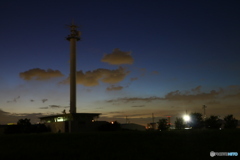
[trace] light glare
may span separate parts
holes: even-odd
[[[190,116],[188,115],[184,115],[183,117],[184,121],[188,122],[189,120],[190,122]]]

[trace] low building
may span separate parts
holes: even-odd
[[[97,130],[97,129],[101,123],[96,122],[96,119],[99,118],[100,113],[70,113],[68,114],[63,114],[53,115],[49,116],[41,117],[40,118],[41,123],[44,123],[53,133],[60,132],[67,133],[71,132],[75,132],[92,131]]]
[[[150,130],[157,130],[158,128],[158,124],[156,123],[148,123],[147,125],[147,129]]]

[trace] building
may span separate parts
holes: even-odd
[[[63,114],[53,115],[42,117],[40,117],[41,124],[42,123],[43,123],[54,133],[61,132],[65,133],[74,132],[93,131],[97,130],[100,125],[102,125],[102,123],[97,123],[99,122],[95,120],[98,118],[99,118],[100,113],[70,113],[68,114]]]
[[[147,125],[147,129],[150,130],[157,130],[158,128],[158,124],[153,122],[152,123],[148,123]]]

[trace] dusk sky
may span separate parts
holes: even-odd
[[[78,1],[71,0],[45,1],[13,0],[9,1],[5,0],[0,3],[0,51],[1,55],[0,62],[0,124],[15,123],[21,118],[30,118],[32,123],[39,122],[38,117],[61,113],[64,109],[69,112],[69,86],[68,79],[69,73],[70,43],[65,38],[71,33],[66,25],[71,24],[73,19],[82,33],[81,40],[77,42],[77,113],[101,113],[99,120],[126,122],[125,117],[128,116],[130,122],[145,125],[152,121],[152,113],[154,113],[156,121],[167,116],[172,116],[171,122],[174,123],[175,117],[181,117],[186,111],[203,113],[202,105],[206,105],[207,116],[218,115],[222,118],[229,114],[233,114],[235,118],[240,119],[240,1],[234,0],[143,0],[84,0]]]

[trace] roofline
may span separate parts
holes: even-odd
[[[102,114],[100,113],[68,113],[66,114],[61,114],[51,115],[47,116],[39,117],[39,119],[46,118],[56,117],[68,115],[89,115],[98,116]]]

